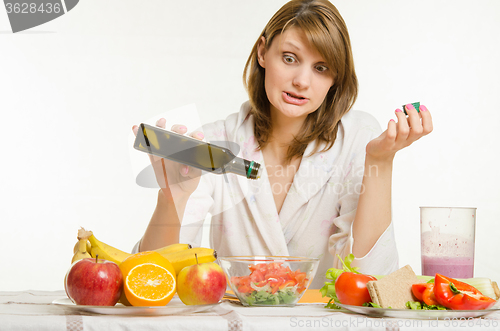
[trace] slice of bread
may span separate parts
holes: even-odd
[[[383,308],[406,309],[406,302],[411,301],[417,301],[415,297],[413,296],[411,288],[413,284],[422,282],[415,274],[410,266],[406,264],[406,266],[376,281],[371,281],[366,284],[373,303],[377,304]]]

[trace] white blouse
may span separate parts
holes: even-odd
[[[210,244],[220,256],[249,255],[271,255],[316,257],[320,259],[318,270],[310,288],[320,288],[326,280],[326,269],[333,267],[342,268],[341,262],[336,258],[337,254],[343,258],[352,252],[352,227],[362,183],[366,144],[381,133],[380,125],[371,115],[360,111],[350,111],[342,118],[335,143],[330,150],[309,156],[314,146],[313,142],[307,147],[280,212],[276,208],[273,195],[280,187],[272,188],[269,182],[262,153],[258,151],[253,131],[254,123],[253,118],[249,113],[250,107],[248,101],[242,105],[239,113],[232,114],[226,119],[202,127],[207,142],[227,141],[236,143],[241,150],[233,152],[240,157],[258,162],[264,168],[260,179],[252,180],[230,173],[222,175],[204,174],[197,189],[187,203],[180,233],[180,242],[200,246],[204,220],[209,212],[212,216],[210,230]],[[359,272],[377,275],[387,274],[398,269],[398,256],[392,222],[366,256],[356,258],[352,265],[360,267]]]

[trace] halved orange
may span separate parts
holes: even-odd
[[[176,290],[176,281],[175,270],[172,264],[167,259],[157,252],[150,251],[135,254],[124,260],[120,265],[124,280],[124,292],[127,300],[134,306],[164,306],[171,300]]]

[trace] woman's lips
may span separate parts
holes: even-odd
[[[285,102],[290,104],[297,105],[302,105],[308,102],[308,99],[306,98],[301,97],[292,93],[287,92],[283,92],[282,95]]]

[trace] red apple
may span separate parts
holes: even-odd
[[[113,306],[117,303],[121,296],[123,285],[123,277],[118,265],[113,262],[101,259],[85,258],[72,264],[65,277],[65,290],[68,296],[75,304],[82,305]]]
[[[207,263],[197,264],[185,267],[181,270],[177,276],[177,292],[179,297],[184,304],[189,305],[214,304],[220,301],[224,295],[226,290],[226,277],[224,272],[218,264],[211,262]]]

